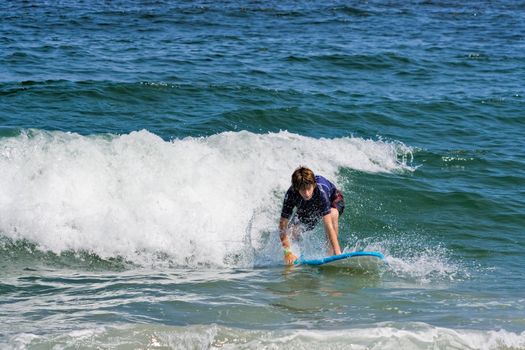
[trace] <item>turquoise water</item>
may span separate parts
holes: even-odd
[[[525,349],[524,239],[525,215],[525,90],[525,7],[519,1],[463,2],[267,2],[67,1],[52,3],[9,2],[0,12],[0,348],[13,349],[89,348],[152,349],[168,348],[373,349]],[[340,224],[340,241],[346,251],[371,250],[384,253],[387,265],[377,273],[283,266],[277,230],[281,203],[293,169],[302,164],[333,180],[345,195],[347,207]],[[317,258],[325,252],[323,230],[318,227],[293,248],[308,257]]]

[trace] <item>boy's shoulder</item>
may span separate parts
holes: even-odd
[[[316,175],[315,178],[317,184],[320,185],[324,185],[330,187],[334,186],[333,185],[329,180],[324,177],[320,175]]]
[[[336,190],[336,186],[331,182],[329,180],[322,176],[316,176],[316,182],[318,186],[319,190],[326,198],[330,198]]]

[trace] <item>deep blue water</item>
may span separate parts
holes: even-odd
[[[524,240],[525,214],[525,5],[518,1],[438,1],[385,2],[375,1],[280,2],[78,1],[6,2],[0,12],[0,346],[8,348],[97,348],[217,348],[457,348],[476,349],[525,348]],[[292,171],[302,164],[333,180],[346,196],[347,208],[340,225],[340,241],[347,251],[363,249],[383,252],[388,264],[379,274],[283,267],[276,228],[282,201]],[[294,248],[312,256],[324,251],[322,228],[318,228]]]

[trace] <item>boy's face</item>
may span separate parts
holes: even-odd
[[[312,198],[314,190],[314,186],[312,185],[308,185],[305,187],[300,189],[299,192],[299,193],[304,200],[309,200]]]

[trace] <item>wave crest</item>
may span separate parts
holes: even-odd
[[[191,137],[166,141],[145,130],[123,135],[83,136],[72,133],[31,130],[14,137],[0,138],[0,234],[12,239],[34,242],[41,249],[58,253],[71,250],[92,252],[103,258],[119,256],[137,263],[147,262],[161,253],[176,265],[253,265],[253,249],[257,249],[262,233],[274,232],[284,191],[289,185],[289,175],[299,165],[306,165],[337,182],[340,169],[348,168],[366,172],[413,171],[408,160],[412,149],[400,143],[346,137],[333,139],[316,139],[286,132],[259,134],[247,132],[228,132],[200,138]]]

